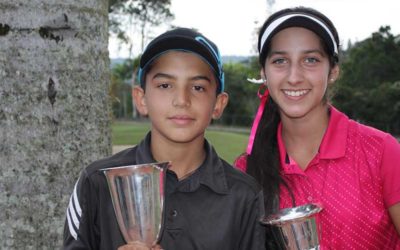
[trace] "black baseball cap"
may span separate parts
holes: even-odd
[[[217,46],[202,34],[192,29],[186,28],[176,28],[160,35],[150,42],[145,49],[140,59],[138,78],[142,87],[144,87],[147,67],[157,58],[164,53],[173,50],[178,50],[191,52],[196,54],[209,64],[213,71],[219,83],[217,90],[217,94],[224,91],[224,76],[221,58]]]

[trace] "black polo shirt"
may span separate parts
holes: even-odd
[[[166,191],[164,213],[165,219],[160,244],[166,250],[176,250],[203,249],[207,250],[264,249],[264,243],[265,235],[263,226],[258,222],[263,212],[263,202],[260,188],[252,177],[240,172],[218,157],[212,146],[205,140],[206,159],[198,169],[191,175],[183,180],[179,181],[173,171],[167,171]],[[143,141],[136,147],[128,149],[110,157],[93,163],[83,170],[72,194],[68,208],[64,231],[64,249],[116,249],[125,243],[118,227],[105,176],[98,169],[154,162],[150,149],[150,132]]]

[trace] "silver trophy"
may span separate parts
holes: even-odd
[[[318,204],[307,204],[305,205],[291,208],[283,209],[277,213],[266,217],[261,220],[261,223],[272,226],[273,232],[276,242],[282,249],[299,250],[314,250],[320,249],[319,243],[320,231],[317,214],[322,210],[322,206]]]
[[[137,243],[150,247],[159,241],[162,222],[162,215],[164,196],[164,187],[166,170],[169,166],[169,162],[153,163],[138,165],[134,165],[104,169],[101,170],[106,176],[115,212],[119,227],[124,238],[128,244]]]

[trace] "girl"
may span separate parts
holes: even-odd
[[[320,203],[324,208],[320,214],[321,230],[320,247],[327,249],[400,249],[400,145],[393,136],[370,127],[355,122],[329,104],[327,89],[339,77],[338,52],[339,39],[335,27],[327,17],[314,9],[300,7],[281,10],[269,17],[261,28],[258,41],[259,60],[262,67],[261,72],[266,90],[261,96],[261,103],[254,122],[246,154],[238,158],[235,165],[256,178],[263,187],[264,191],[266,212],[268,214],[280,209],[312,203]]]

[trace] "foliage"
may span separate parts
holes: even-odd
[[[395,133],[400,133],[399,129],[400,127],[400,81],[392,83],[390,82],[385,82],[369,92],[369,105],[367,105],[363,114],[366,121],[372,121],[374,126],[384,130],[391,131]]]
[[[396,37],[390,33],[390,27],[386,26],[381,28],[369,38],[353,45],[344,55],[344,60],[341,69],[341,77],[336,85],[336,95],[333,101],[336,106],[347,114],[352,118],[390,132],[396,133],[400,133],[400,112],[399,108],[400,104],[400,90],[399,86],[400,74],[400,47],[399,36]]]
[[[132,47],[133,45],[133,37],[140,34],[141,44],[141,50],[142,50],[149,32],[152,27],[156,27],[163,23],[164,24],[173,19],[174,15],[170,11],[171,0],[109,0],[109,29],[111,33],[116,35],[120,40]],[[124,32],[128,29],[129,33]]]
[[[379,32],[373,33],[371,38],[369,38],[353,46],[353,47],[348,53],[342,66],[343,78],[352,83],[353,86],[372,88],[377,87],[383,81],[393,82],[400,79],[400,66],[399,62],[400,58],[400,45],[395,38],[390,32],[390,27],[381,27]]]
[[[118,64],[112,69],[111,80],[110,91],[109,91],[112,102],[112,106],[113,116],[116,118],[127,118],[133,116],[133,109],[131,93],[132,87],[132,83],[134,80],[135,72],[133,69],[137,68],[138,64],[138,59],[133,60],[128,58],[123,64]]]
[[[253,116],[259,102],[256,96],[258,86],[255,86],[247,81],[247,78],[258,78],[259,74],[257,69],[254,65],[257,59],[251,57],[249,62],[241,63],[230,63],[224,65],[225,79],[225,90],[229,95],[229,102],[227,108],[226,108],[222,117],[219,122],[227,125],[244,126],[250,126],[253,119]]]

